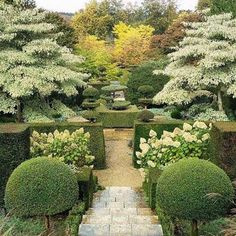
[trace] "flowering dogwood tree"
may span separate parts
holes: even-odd
[[[181,104],[187,104],[191,102],[197,97],[205,95],[217,99],[219,111],[223,111],[222,94],[229,95],[236,97],[236,19],[233,18],[231,14],[220,14],[222,15],[207,16],[204,22],[190,23],[188,24],[190,29],[186,31],[187,35],[180,44],[176,51],[169,55],[171,62],[166,68],[164,73],[174,78],[167,83],[163,90],[154,97],[154,103]],[[157,74],[164,72],[158,71],[153,71]]]
[[[71,70],[66,66],[70,63],[80,63],[83,59],[80,57],[72,55],[70,50],[59,46],[55,41],[56,35],[51,34],[54,27],[52,24],[45,23],[46,12],[39,11],[38,9],[26,9],[19,4],[15,5],[5,4],[0,1],[0,89],[0,112],[16,114],[19,121],[21,117],[22,106],[25,100],[37,97],[44,98],[49,96],[54,93],[64,94],[68,96],[76,95],[78,93],[76,88],[87,85],[83,80],[88,76]]]

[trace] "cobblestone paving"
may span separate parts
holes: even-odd
[[[79,230],[79,235],[82,236],[148,236],[163,236],[162,229],[158,221],[158,217],[152,211],[145,203],[143,193],[139,189],[135,189],[130,187],[106,187],[106,189],[95,194],[92,208],[87,211],[86,215],[83,216],[83,220]]]

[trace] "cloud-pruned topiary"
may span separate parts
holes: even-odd
[[[152,94],[154,90],[153,86],[149,85],[143,85],[138,88],[138,92],[144,97],[146,98],[151,97]]]
[[[138,120],[145,122],[149,122],[150,120],[154,118],[154,113],[150,111],[145,109],[146,110],[141,111],[138,115],[138,117],[137,115]]]
[[[96,88],[92,87],[89,87],[87,88],[83,91],[83,96],[86,98],[91,99],[95,99],[97,96],[98,98],[99,92]]]
[[[208,161],[195,158],[185,159],[171,165],[165,169],[158,181],[157,194],[157,203],[161,209],[165,211],[170,217],[192,221],[192,235],[198,235],[197,221],[208,220],[213,220],[225,214],[234,196],[234,191],[230,180],[224,171],[212,163]]]
[[[8,180],[5,192],[5,201],[6,209],[18,216],[48,216],[57,214],[65,211],[71,208],[75,203],[78,198],[78,188],[76,176],[68,166],[62,162],[53,158],[47,157],[40,157],[38,158],[34,158],[24,162],[15,169]]]

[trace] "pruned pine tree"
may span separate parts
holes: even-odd
[[[217,100],[219,111],[223,111],[222,95],[224,94],[236,97],[236,19],[233,18],[231,14],[220,14],[222,15],[207,16],[204,22],[190,23],[189,24],[190,29],[186,31],[187,35],[180,44],[176,51],[169,55],[171,62],[165,69],[164,73],[173,78],[165,86],[163,90],[154,97],[154,103],[179,104],[187,104],[191,102],[197,97],[205,95],[210,97],[214,97]],[[162,73],[164,71],[154,71],[155,74]]]
[[[77,95],[77,88],[87,85],[83,80],[88,76],[71,70],[66,66],[73,63],[79,63],[83,61],[83,58],[73,55],[69,49],[60,46],[56,43],[55,39],[51,33],[54,27],[52,24],[45,23],[46,12],[39,11],[38,9],[27,9],[15,6],[11,4],[0,3],[0,112],[7,113],[17,113],[18,122],[21,120],[22,105],[24,105],[24,101],[36,97],[45,98],[49,96],[53,93],[63,94],[68,96]]]

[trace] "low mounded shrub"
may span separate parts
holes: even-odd
[[[144,97],[148,97],[152,96],[152,94],[154,90],[153,86],[149,85],[143,85],[138,88],[138,92],[144,96]]]
[[[94,109],[99,106],[99,103],[95,101],[85,101],[82,103],[82,107],[85,109]]]
[[[157,203],[160,208],[171,217],[186,220],[191,220],[193,223],[193,232],[197,233],[197,221],[206,221],[216,219],[223,215],[225,215],[230,204],[234,197],[234,190],[230,180],[224,171],[212,163],[208,161],[195,158],[185,159],[171,165],[165,169],[158,181],[157,186]]]
[[[112,108],[115,110],[125,110],[132,104],[128,101],[116,101],[112,104]]]
[[[99,95],[99,91],[95,88],[93,87],[90,87],[86,88],[83,92],[83,96],[86,98],[95,98]]]
[[[41,157],[39,158],[34,158],[24,162],[14,170],[7,183],[5,194],[5,201],[6,209],[18,216],[39,216],[37,215],[49,216],[63,212],[72,208],[78,198],[78,183],[75,175],[69,167],[62,162],[52,158],[46,157]]]
[[[145,122],[149,122],[150,120],[154,118],[154,113],[151,112],[151,111],[144,109],[146,110],[144,110],[139,113],[137,118],[141,121]]]

